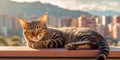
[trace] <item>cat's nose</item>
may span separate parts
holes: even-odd
[[[39,34],[37,37],[38,38],[40,38]]]
[[[35,39],[37,39],[37,36],[35,36]]]
[[[34,38],[33,36],[33,40],[36,40],[35,36]]]

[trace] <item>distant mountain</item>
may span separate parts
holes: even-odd
[[[39,2],[31,3],[19,3],[7,0],[0,0],[0,14],[5,14],[15,16],[16,15],[20,15],[24,14],[25,15],[30,16],[34,15],[39,16],[43,15],[46,11],[47,13],[48,11],[49,15],[53,15],[53,16],[57,17],[58,20],[61,16],[66,16],[75,17],[75,18],[80,16],[81,15],[91,15],[89,13],[81,11],[74,11],[61,8],[60,8],[56,6],[54,6],[50,4],[43,4]]]
[[[105,11],[88,11],[88,12],[93,15],[104,16],[102,15],[111,16],[116,15],[120,15],[120,12],[112,11],[113,10],[109,10]]]

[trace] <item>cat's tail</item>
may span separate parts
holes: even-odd
[[[98,43],[98,48],[100,51],[99,56],[98,54],[97,60],[106,60],[107,55],[108,56],[110,48],[109,47],[108,42],[107,44],[106,40],[100,40],[102,41]],[[103,37],[103,39],[104,39],[104,38]]]

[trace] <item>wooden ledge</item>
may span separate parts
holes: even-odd
[[[99,51],[97,50],[73,50],[59,49],[34,49],[27,47],[22,46],[18,47],[2,47],[4,46],[0,47],[0,57],[96,57],[98,55]],[[108,57],[120,58],[120,47],[111,47],[110,49],[110,53]]]

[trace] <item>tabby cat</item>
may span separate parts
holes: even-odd
[[[106,60],[106,56],[108,55],[109,51],[109,47],[106,40],[97,32],[91,29],[87,28],[79,28],[71,27],[55,28],[50,28],[46,26],[46,22],[48,15],[47,13],[45,14],[37,21],[32,21],[28,22],[21,18],[22,19],[19,19],[21,26],[22,24],[23,32],[24,36],[27,41],[27,45],[32,48],[38,49],[39,48],[64,48],[64,47],[69,50],[73,50],[86,49],[99,49],[100,51],[99,56],[98,54],[97,60]]]

